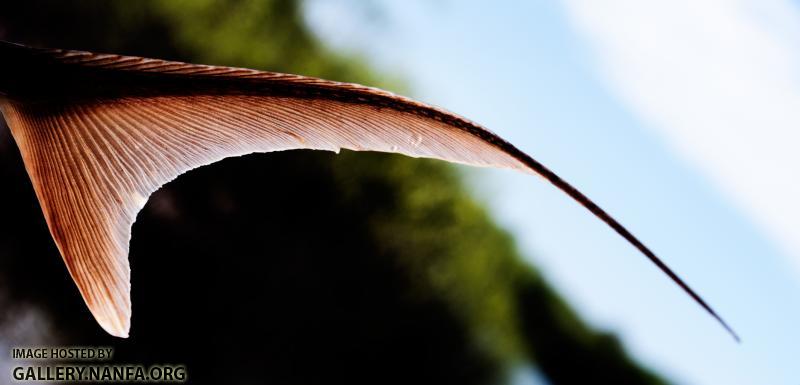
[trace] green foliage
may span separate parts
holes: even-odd
[[[350,287],[336,292],[336,279],[370,282],[379,297],[403,310],[376,316],[363,307],[356,313],[371,321],[365,336],[341,321],[336,309],[317,317],[357,337],[347,343],[362,344],[365,352],[336,353],[368,360],[372,349],[390,348],[374,341],[391,340],[398,330],[431,317],[439,329],[419,325],[419,341],[439,340],[437,354],[455,357],[450,361],[425,356],[429,352],[418,351],[420,365],[407,370],[434,370],[420,363],[434,363],[446,369],[443,378],[419,374],[417,384],[428,380],[489,383],[509,368],[532,359],[552,383],[662,384],[662,380],[633,362],[613,336],[591,330],[520,256],[511,237],[494,223],[486,211],[465,189],[457,170],[440,162],[385,155],[345,153],[335,157],[307,154],[272,155],[255,163],[239,163],[239,168],[271,170],[267,179],[295,185],[301,193],[286,194],[275,188],[243,187],[225,179],[231,171],[210,170],[166,188],[158,200],[165,201],[172,194],[184,201],[197,200],[197,206],[182,215],[205,214],[199,207],[223,196],[225,202],[248,202],[248,208],[228,209],[228,216],[191,219],[152,206],[135,232],[132,253],[163,254],[165,241],[180,246],[180,240],[164,240],[145,226],[165,226],[158,232],[179,237],[204,223],[209,227],[226,218],[250,218],[249,229],[263,229],[266,239],[279,243],[267,234],[278,232],[324,231],[343,217],[349,227],[336,229],[336,238],[328,239],[330,245],[341,241],[340,265],[325,265],[342,277],[331,277],[310,267],[301,269],[300,278],[316,277],[335,293],[354,293]],[[8,37],[34,44],[124,53],[303,74],[398,89],[371,71],[362,59],[342,56],[324,47],[303,22],[301,3],[287,0],[169,0],[54,2],[15,1],[0,18]],[[212,242],[227,253],[280,260],[271,268],[292,269],[292,264],[330,258],[313,245],[277,247],[265,252],[258,245],[224,248]],[[272,305],[271,311],[307,314],[294,306],[311,300],[296,283],[278,274],[270,278],[289,287],[286,306]],[[133,262],[135,315],[146,310],[146,305],[136,305],[137,285],[157,285],[159,274],[149,282],[136,282],[137,274],[148,274],[145,260]],[[269,208],[275,202],[300,208],[311,205],[318,218],[308,218],[296,228],[292,218],[306,211]],[[310,349],[325,349],[319,341],[330,341],[331,336],[306,330]],[[218,191],[206,201],[195,197],[185,186]],[[398,283],[384,285],[368,278],[402,276]],[[261,310],[232,306],[228,314],[246,310],[261,321]],[[458,364],[476,368],[474,373],[456,375]],[[134,330],[153,316],[145,314],[134,320]],[[270,213],[271,217],[252,219],[247,211]],[[218,255],[199,247],[194,252],[216,259]],[[212,304],[215,293],[235,284],[231,283],[209,293]],[[291,331],[292,321],[274,324]],[[453,336],[441,339],[442,330],[454,330]],[[173,228],[163,223],[173,217],[179,218]],[[347,258],[360,252],[363,264]],[[263,222],[286,220],[279,228]],[[278,335],[264,341],[280,346]],[[248,189],[258,191],[262,200],[252,198]],[[207,235],[186,238],[202,243]],[[447,307],[444,315],[430,307]],[[197,274],[214,274],[213,270],[198,270]],[[193,247],[191,242],[174,252]],[[230,329],[228,337],[241,335]],[[241,277],[249,272],[234,270]],[[76,328],[73,332],[88,339]]]
[[[464,189],[461,181],[454,169],[436,161],[426,160],[414,160],[393,156],[346,153],[337,161],[336,174],[346,192],[347,199],[368,213],[370,231],[377,240],[382,252],[392,256],[416,278],[415,296],[445,296],[450,307],[463,318],[474,332],[475,341],[493,358],[502,362],[514,362],[523,348],[518,338],[513,290],[513,282],[521,267],[509,236],[492,223],[486,212]]]

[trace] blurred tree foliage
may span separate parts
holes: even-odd
[[[131,339],[119,340],[106,336],[91,319],[52,244],[19,157],[6,131],[0,141],[0,170],[4,183],[0,194],[11,206],[0,221],[0,289],[5,290],[0,324],[11,322],[16,310],[31,305],[44,310],[54,326],[39,342],[115,346],[117,362],[151,363],[182,362],[189,365],[190,383],[229,384],[435,383],[490,384],[501,382],[510,369],[531,360],[552,383],[659,384],[664,381],[632,361],[613,336],[590,330],[531,267],[522,261],[509,235],[496,226],[486,212],[464,189],[457,170],[442,163],[380,154],[289,152],[230,159],[186,174],[154,195],[135,224],[131,250],[134,319]],[[54,1],[10,1],[0,16],[2,38],[35,45],[120,53],[296,73],[396,89],[357,58],[341,56],[323,46],[303,23],[302,4],[292,1],[220,0]]]

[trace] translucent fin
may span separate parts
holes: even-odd
[[[372,88],[298,76],[233,68],[205,66],[141,58],[58,50],[31,50],[25,52],[26,72],[47,71],[48,83],[37,78],[38,90],[11,91],[1,106],[20,149],[50,229],[71,274],[95,317],[105,330],[116,336],[127,337],[131,313],[128,253],[131,225],[151,193],[186,171],[230,156],[294,149],[377,151],[444,160],[476,166],[508,168],[541,175],[580,203],[634,245],[728,329],[712,309],[646,247],[604,211],[541,164],[479,125],[443,110]]]

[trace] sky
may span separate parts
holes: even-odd
[[[796,384],[796,360],[800,355],[800,226],[800,182],[797,175],[800,114],[800,3],[781,0],[563,1],[355,1],[311,0],[307,9],[308,19],[321,37],[336,48],[362,55],[381,71],[406,78],[411,96],[466,116],[493,130],[570,181],[637,235],[706,299],[737,330],[743,341],[737,345],[717,323],[620,237],[541,179],[499,170],[470,171],[469,179],[477,196],[488,204],[498,222],[514,234],[520,249],[592,326],[617,333],[634,357],[678,384]],[[537,379],[518,378],[518,383],[537,383]]]

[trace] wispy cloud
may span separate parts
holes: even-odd
[[[656,128],[693,164],[700,168],[752,218],[790,257],[800,275],[800,10],[789,0],[676,0],[654,1],[624,0],[595,1],[591,0],[565,0],[568,12],[574,24],[587,39],[597,55],[602,73],[623,102],[649,126]]]

